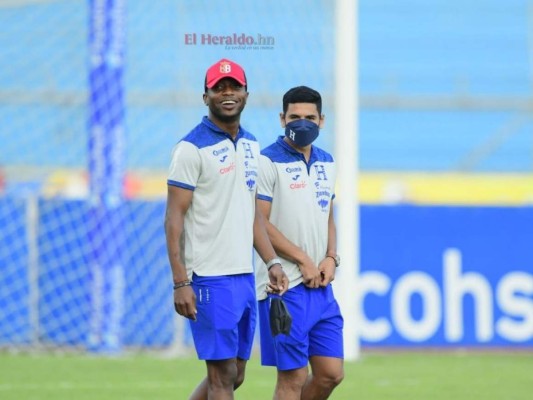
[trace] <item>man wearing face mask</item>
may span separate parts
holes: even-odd
[[[341,260],[336,251],[336,231],[333,213],[334,188],[336,172],[333,156],[312,144],[324,124],[321,95],[316,91],[303,85],[289,90],[283,97],[283,111],[280,115],[281,126],[286,133],[261,152],[257,207],[264,217],[269,238],[289,279],[289,289],[282,297],[293,320],[289,334],[277,334],[273,338],[269,318],[272,299],[277,297],[268,287],[267,268],[260,258],[256,256],[256,290],[259,303],[261,354],[261,365],[277,366],[277,381],[274,399],[327,399],[343,378],[343,318],[330,286]]]

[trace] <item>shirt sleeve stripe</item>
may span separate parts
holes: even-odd
[[[269,196],[258,194],[257,197],[258,199],[270,202],[272,202],[273,198]]]
[[[191,185],[190,185],[180,182],[168,179],[167,182],[168,185],[174,186],[189,190],[194,191],[195,187]]]

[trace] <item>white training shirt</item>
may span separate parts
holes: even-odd
[[[168,184],[194,191],[191,204],[185,216],[182,249],[182,255],[190,280],[193,272],[201,276],[230,275],[253,272],[253,229],[260,149],[255,137],[241,127],[234,143],[230,136],[204,117],[201,123],[197,126],[174,147],[167,180]]]
[[[277,141],[262,151],[260,159],[260,172],[258,188],[258,198],[271,202],[270,222],[291,242],[303,249],[317,265],[324,259],[327,250],[328,236],[328,224],[331,202],[334,197],[334,189],[336,174],[335,164],[332,156],[320,148],[312,146],[309,162],[306,163],[304,156],[295,150],[283,140],[281,135]],[[258,300],[266,298],[266,285],[268,281],[268,274],[265,263],[256,255],[255,259],[256,273],[256,287]],[[283,268],[289,279],[289,289],[302,282],[302,275],[297,265],[285,259],[280,257]]]

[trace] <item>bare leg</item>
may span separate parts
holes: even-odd
[[[300,400],[303,385],[305,384],[308,373],[307,366],[297,369],[282,371],[278,370],[277,375],[277,381],[274,396],[274,400]]]
[[[189,398],[189,400],[207,400],[208,398],[208,381],[206,376],[200,383],[193,392]]]
[[[209,384],[208,377],[205,377],[200,383],[193,392],[188,400],[208,400],[208,394]],[[245,375],[245,371],[247,360],[237,359],[235,361],[237,369],[237,376],[235,380],[233,386],[234,391],[243,383]],[[209,372],[209,366],[208,369]]]
[[[235,391],[238,387],[240,387],[244,381],[245,377],[245,372],[247,361],[239,358],[236,359],[237,373],[237,377],[234,386]]]
[[[301,393],[301,400],[323,400],[328,399],[335,387],[338,386],[344,377],[343,363],[343,359],[339,358],[316,356],[310,358],[312,374],[308,376]]]

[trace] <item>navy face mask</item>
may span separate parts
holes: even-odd
[[[304,147],[310,144],[318,137],[319,133],[319,126],[315,123],[306,119],[299,119],[286,124],[285,132],[285,136],[294,142],[298,147]]]

